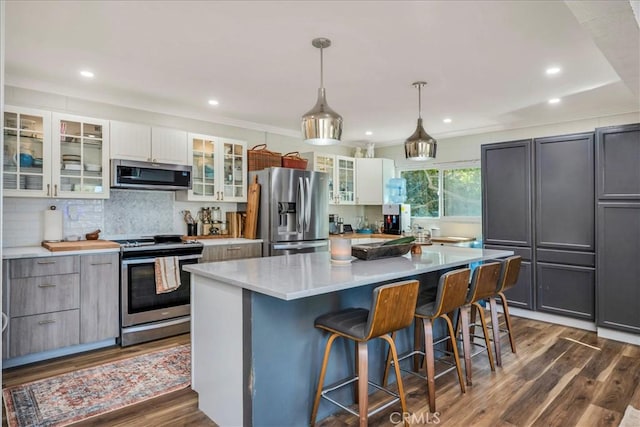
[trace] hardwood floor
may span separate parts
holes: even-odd
[[[218,426],[197,408],[197,394],[189,388],[171,393],[97,417],[73,425],[76,426],[125,426],[129,427],[168,426],[174,427],[189,426],[214,427]],[[32,381],[137,355],[190,342],[190,334],[182,335],[148,343],[123,348],[115,346],[78,355],[66,357],[30,365],[3,370],[3,388]],[[3,427],[7,424],[3,405],[2,420]]]
[[[455,372],[451,372],[436,380],[437,417],[426,412],[426,381],[409,375],[404,376],[409,413],[414,415],[412,425],[477,426],[617,426],[628,404],[640,409],[640,347],[598,338],[595,333],[513,317],[518,354],[511,353],[506,336],[502,340],[503,366],[491,373],[486,355],[473,357],[473,386],[467,387],[467,393],[461,396]],[[80,426],[217,426],[197,409],[197,394],[188,388],[76,424]],[[31,381],[188,342],[189,334],[125,348],[115,347],[3,371],[3,387]],[[370,418],[370,426],[397,426],[397,415],[390,419],[391,414],[399,411],[399,405],[395,405]],[[346,413],[339,413],[320,422],[320,426],[354,426],[358,424],[356,417]],[[381,393],[372,395],[370,400],[372,404],[380,401]],[[3,426],[7,426],[3,408]],[[273,404],[284,404],[276,399]]]
[[[408,410],[412,425],[470,426],[618,426],[628,404],[640,409],[640,347],[598,338],[595,333],[521,318],[513,317],[517,354],[511,353],[506,335],[502,339],[503,366],[491,372],[486,355],[481,354],[473,358],[473,385],[467,387],[466,394],[461,395],[455,371],[450,372],[436,380],[436,399],[437,417],[427,412],[426,393],[426,381],[409,374],[404,376]],[[369,426],[398,426],[399,403],[370,418]],[[321,421],[318,426],[358,426],[356,416],[343,412]],[[378,391],[369,401],[372,406],[388,396]]]

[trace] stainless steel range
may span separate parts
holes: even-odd
[[[190,328],[190,274],[181,269],[186,264],[197,263],[202,256],[203,244],[198,242],[183,242],[180,235],[159,235],[152,237],[118,241],[121,246],[121,302],[120,307],[121,319],[120,346],[126,346],[188,332]],[[180,285],[176,290],[166,293],[156,293],[156,259],[163,257],[177,257],[180,268]]]

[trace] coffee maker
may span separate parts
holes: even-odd
[[[383,217],[384,225],[383,229],[384,234],[389,234],[400,235],[404,232],[410,232],[411,223],[410,204],[385,204],[383,207]]]

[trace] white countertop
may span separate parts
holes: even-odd
[[[50,251],[41,246],[25,246],[21,247],[6,247],[2,249],[2,259],[9,259],[55,256],[76,255],[119,252],[119,248],[100,249],[65,251]],[[233,244],[239,244],[262,243],[261,239],[227,238],[221,238],[217,239],[199,239],[198,242],[201,242],[205,246]]]
[[[103,253],[116,253],[121,250],[118,248],[99,249],[83,250],[57,251],[51,251],[41,246],[26,246],[22,247],[2,248],[2,258],[5,259],[31,258],[36,257],[60,256],[71,255],[85,255]]]
[[[513,251],[465,248],[444,246],[424,246],[421,255],[409,255],[366,261],[355,259],[350,263],[345,265],[331,263],[329,252],[323,252],[269,257],[186,265],[183,270],[211,279],[285,300],[291,300],[338,291],[364,285],[401,278],[489,259],[513,255]]]

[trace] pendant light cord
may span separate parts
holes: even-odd
[[[421,112],[421,89],[422,85],[420,84],[418,84],[419,98],[419,119],[422,119]]]
[[[323,81],[323,49],[324,48],[320,47],[320,63],[321,67],[320,74],[320,84],[321,82],[320,88],[322,89],[324,88]]]

